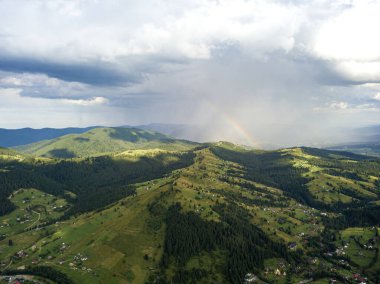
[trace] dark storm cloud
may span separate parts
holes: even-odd
[[[70,82],[78,82],[91,85],[100,86],[109,86],[135,84],[141,81],[141,74],[131,73],[125,71],[121,71],[112,66],[108,66],[107,64],[98,62],[78,64],[79,63],[69,63],[67,64],[30,58],[10,57],[0,57],[0,70],[9,72],[20,73],[31,73],[46,74],[47,76]]]
[[[313,56],[306,56],[304,64],[308,65],[313,71],[316,82],[322,85],[333,86],[345,86],[356,85],[366,83],[364,82],[358,82],[346,77],[340,73],[335,71],[332,63],[328,61],[312,57]],[[295,60],[296,63],[300,61]]]

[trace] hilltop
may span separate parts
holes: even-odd
[[[179,140],[157,132],[133,128],[117,127],[115,128],[95,128],[81,134],[70,134],[50,140],[42,141],[27,145],[15,147],[18,151],[37,156],[60,158],[72,158],[98,155],[121,151],[139,149],[155,149],[153,148],[168,150],[187,150],[199,145],[196,143],[184,140]]]

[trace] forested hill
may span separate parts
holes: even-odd
[[[178,140],[157,132],[132,128],[119,127],[117,128],[95,128],[81,134],[73,134],[67,135],[51,140],[42,141],[28,145],[16,147],[18,151],[39,156],[61,158],[69,158],[91,156],[120,151],[139,149],[151,149],[155,148],[169,150],[188,150],[198,145],[197,143],[183,140]]]
[[[71,159],[60,159],[23,155],[12,150],[0,149],[0,271],[4,274],[32,274],[48,278],[58,283],[238,283],[254,279],[258,283],[359,283],[380,283],[380,159],[350,153],[298,147],[273,151],[252,150],[227,143],[195,144],[188,150],[175,151],[177,144],[173,144],[174,149],[133,149],[95,156]],[[162,141],[168,138],[148,132],[122,138],[144,143],[153,136]],[[110,136],[109,129],[96,129],[92,135]]]

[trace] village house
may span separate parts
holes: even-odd
[[[257,276],[251,273],[247,273],[245,276],[244,280],[244,284],[256,283],[257,281]]]
[[[356,273],[352,275],[352,278],[359,282],[361,284],[366,284],[367,282],[367,280],[360,275],[361,274]]]

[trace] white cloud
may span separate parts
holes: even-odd
[[[21,78],[14,76],[8,76],[0,79],[0,84],[3,85],[18,86],[25,85],[25,84],[21,79]]]
[[[343,110],[348,108],[348,103],[346,102],[332,102],[329,106],[330,109],[338,109]]]
[[[356,81],[363,82],[380,81],[380,61],[338,61],[334,64],[336,64],[335,69],[342,74],[347,78]]]
[[[85,99],[75,99],[77,100],[69,99],[62,99],[61,101],[68,104],[83,106],[88,106],[103,105],[107,103],[108,103],[108,99],[107,99],[103,97],[93,97],[95,98]]]
[[[380,92],[376,93],[378,94],[375,94],[373,98],[378,101],[380,101]]]
[[[378,28],[380,25],[380,2],[376,1],[354,1],[349,8],[342,11],[335,16],[322,23],[314,39],[313,53],[325,60],[329,60],[335,64],[336,70],[348,78],[355,81],[376,81],[380,80],[380,39],[378,36]]]
[[[336,16],[324,22],[316,36],[314,48],[317,54],[327,59],[347,61],[353,60],[358,61],[368,61],[380,59],[380,40],[377,35],[380,24],[380,3],[376,1],[372,1],[364,5],[361,1],[357,1],[352,7],[343,11]]]
[[[278,2],[233,0],[217,1],[195,1],[193,5],[186,4],[186,1],[173,2],[153,1],[130,3],[121,0],[111,1],[27,1],[22,6],[11,0],[0,1],[0,14],[3,28],[10,36],[0,42],[0,47],[10,53],[77,61],[99,58],[112,61],[121,56],[149,54],[161,54],[185,56],[191,58],[209,58],[210,52],[217,43],[228,41],[236,41],[252,53],[261,53],[279,49],[290,51],[293,47],[295,34],[305,19],[300,8],[294,5],[284,5]],[[76,19],[69,19],[73,14]],[[24,32],[28,25],[28,33]],[[13,19],[23,19],[17,22]]]
[[[4,0],[0,2],[1,34],[5,35],[0,41],[1,51],[15,55],[31,56],[67,62],[67,60],[80,62],[97,59],[116,62],[119,57],[151,54],[171,56],[182,56],[198,59],[208,59],[213,49],[221,43],[230,42],[238,44],[246,53],[257,56],[265,55],[277,50],[288,52],[296,48],[309,50],[312,54],[328,60],[339,61],[371,62],[380,58],[380,40],[377,36],[377,28],[380,24],[380,3],[373,1],[310,1],[306,3],[294,1],[268,1],[260,0],[248,1],[240,0],[206,1],[202,0],[173,2],[153,0],[143,1],[96,1],[92,0],[22,1]]]
[[[368,103],[350,104],[346,102],[332,102],[325,105],[327,106],[313,108],[313,111],[317,113],[344,113],[353,115],[354,114],[358,114],[371,113],[376,112],[376,113],[380,112],[380,105],[379,105],[372,103]]]
[[[68,88],[74,88],[83,90],[85,87],[85,85],[77,82],[67,82],[54,78],[48,76],[44,74],[22,73],[12,73],[0,72],[0,87],[5,85],[6,86],[32,87],[38,87],[61,88],[65,87]]]

